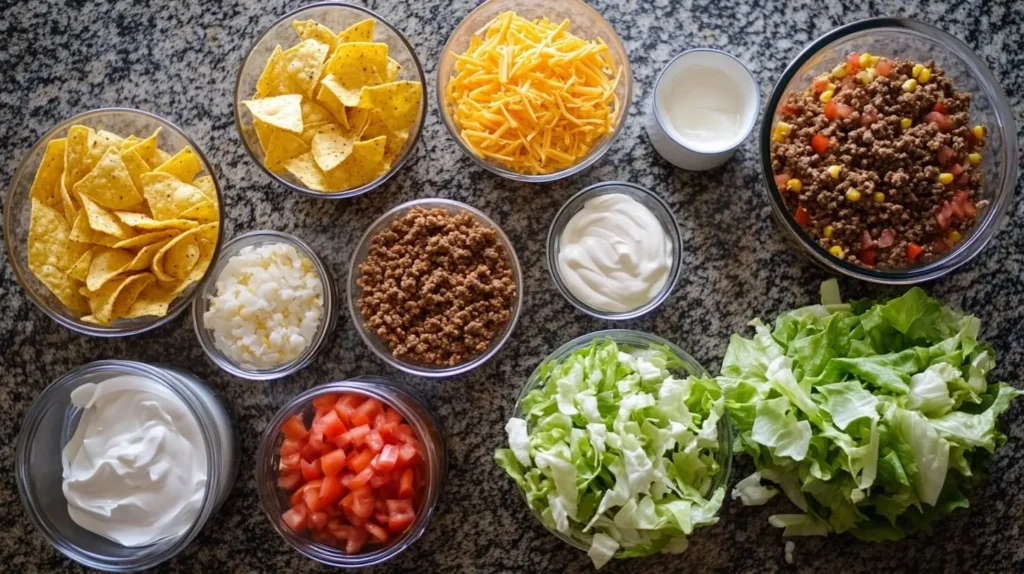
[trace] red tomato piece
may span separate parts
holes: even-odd
[[[384,409],[384,414],[388,422],[397,424],[403,422],[403,417],[399,412],[389,406]]]
[[[368,488],[362,488],[360,489],[354,489],[350,492],[353,496],[352,511],[355,515],[365,519],[369,518],[375,512],[375,507],[376,499],[372,491]]]
[[[354,478],[355,474],[346,472],[340,474],[340,479],[343,485],[348,490],[351,480]]]
[[[955,159],[956,155],[955,151],[951,148],[947,146],[941,146],[937,152],[937,158],[938,162],[942,165],[947,165]]]
[[[944,202],[936,215],[936,219],[939,226],[942,230],[948,228],[949,223],[954,214],[953,206],[948,202]]]
[[[855,111],[853,107],[848,105],[840,103],[836,105],[836,112],[838,117],[844,119],[850,116]]]
[[[827,151],[829,147],[829,140],[823,134],[817,133],[811,139],[810,144],[813,150],[820,155],[824,155]]]
[[[359,553],[367,541],[368,535],[367,531],[365,529],[357,528],[351,529],[346,542],[345,553],[351,555]]]
[[[347,428],[335,411],[333,409],[328,411],[320,421],[323,434],[326,439],[333,439],[340,435],[348,430]]]
[[[382,411],[382,405],[380,401],[374,398],[369,398],[357,407],[351,415],[350,418],[353,425],[369,425],[374,419],[377,413]]]
[[[968,144],[968,148],[973,151],[977,146],[979,144],[979,140],[973,133],[969,131],[966,138]]]
[[[307,508],[314,512],[322,511],[324,505],[319,498],[320,488],[305,488],[303,492],[303,500]]]
[[[963,207],[961,203],[954,200],[948,204],[952,212],[953,219],[961,220],[965,217],[965,213]]]
[[[397,428],[399,423],[389,421],[375,429],[379,434],[386,444],[395,444],[401,442],[401,438],[397,435]]]
[[[319,428],[315,421],[313,427],[309,435],[309,446],[315,449],[319,452],[322,451],[324,446],[322,429]]]
[[[369,465],[356,474],[349,482],[347,486],[350,490],[355,491],[363,489],[368,487],[370,481],[374,475],[374,469]]]
[[[338,543],[337,539],[330,531],[322,529],[316,529],[312,532],[311,536],[313,540],[321,544],[332,546],[336,546]]]
[[[909,262],[914,263],[923,251],[923,248],[919,245],[912,242],[907,245],[906,252],[906,256]]]
[[[371,429],[368,425],[360,425],[350,429],[338,437],[338,444],[345,448],[351,445],[358,445],[362,444],[365,437],[369,434]]]
[[[324,529],[329,519],[329,518],[326,512],[314,512],[309,516],[310,521],[315,529],[319,530]]]
[[[851,74],[856,74],[860,69],[860,54],[857,52],[851,52],[846,59],[847,70],[848,75]]]
[[[935,103],[933,107],[933,111],[942,114],[948,114],[949,112],[948,108],[942,100],[940,100]]]
[[[280,449],[280,456],[283,458],[301,451],[302,443],[300,440],[285,439],[282,443]]]
[[[400,436],[402,442],[418,444],[415,432],[409,424],[400,424],[396,429],[396,433]]]
[[[783,104],[780,108],[780,113],[784,115],[791,116],[797,115],[800,111],[799,107],[789,104]]]
[[[411,498],[415,493],[415,471],[411,468],[406,468],[402,473],[399,480],[398,495],[403,498]]]
[[[421,455],[419,450],[415,446],[408,444],[404,444],[399,447],[399,454],[397,466],[404,468],[412,466],[421,460]]]
[[[924,122],[936,124],[939,130],[944,133],[953,130],[955,126],[952,120],[945,114],[933,111],[924,116]]]
[[[377,542],[384,543],[388,541],[388,532],[379,526],[371,522],[367,522],[364,526],[366,530]]]
[[[835,119],[838,115],[837,108],[837,103],[833,100],[831,100],[825,104],[824,109],[824,114],[827,119],[831,120]]]
[[[861,262],[865,265],[869,266],[873,266],[875,264],[876,252],[875,248],[871,247],[869,248],[863,249],[859,252],[858,257]]]
[[[315,480],[324,476],[321,464],[321,459],[318,459],[310,463],[304,460],[301,461],[301,472],[302,476],[305,481]]]
[[[821,94],[827,89],[830,82],[829,78],[820,78],[812,82],[812,87],[815,93]]]
[[[802,226],[805,226],[811,223],[811,219],[809,213],[806,209],[802,207],[798,207],[794,214],[794,218],[797,223]]]
[[[291,508],[282,514],[282,519],[289,528],[295,532],[301,532],[309,528],[307,509],[303,505],[298,505]]]
[[[339,395],[334,393],[327,393],[316,397],[312,401],[313,408],[317,411],[325,411],[333,408],[339,399]]]
[[[387,526],[389,516],[385,509],[385,511],[376,510],[372,518],[378,524],[383,526]]]
[[[378,429],[388,422],[385,416],[383,410],[375,415],[373,423],[373,428]]]
[[[888,229],[883,230],[878,241],[878,246],[882,248],[886,248],[892,246],[894,242],[895,237],[895,233],[892,229],[886,228]]]
[[[780,173],[782,174],[775,175],[774,178],[777,188],[781,191],[786,189],[788,179],[791,179],[790,175],[786,173]]]
[[[415,514],[412,508],[411,500],[405,499],[400,499],[396,500],[387,500],[389,515],[388,528],[393,533],[400,533],[407,529],[415,520]]]
[[[374,452],[380,452],[385,443],[379,432],[372,430],[366,436],[363,443],[371,450]]]
[[[869,231],[865,230],[862,234],[860,238],[861,248],[866,249],[874,246],[874,241]]]
[[[293,507],[303,502],[305,492],[311,488],[318,489],[322,481],[318,479],[306,483],[298,488],[291,496],[288,503]]]
[[[279,458],[279,471],[285,472],[301,470],[300,465],[301,457],[299,453],[295,453],[288,456]]]
[[[339,478],[335,475],[327,475],[324,478],[318,493],[319,501],[322,506],[328,506],[337,503],[342,497],[345,490]]]
[[[382,472],[375,472],[368,484],[370,488],[377,492],[383,489],[392,481],[390,474]]]
[[[861,122],[863,126],[869,126],[878,121],[879,115],[877,111],[873,110],[865,110],[861,115]]]
[[[886,77],[890,76],[893,68],[892,64],[886,59],[881,59],[875,66],[875,70],[878,75]]]
[[[359,453],[349,457],[348,457],[346,465],[355,472],[360,472],[369,465],[375,455],[373,451],[367,449],[359,452]]]
[[[291,491],[298,487],[302,484],[303,480],[301,472],[293,471],[283,472],[278,475],[277,484],[278,488],[288,491]]]
[[[958,163],[954,163],[950,168],[950,173],[955,176],[959,176],[960,174],[964,173],[962,166]]]
[[[317,461],[321,464],[322,473],[325,475],[335,476],[341,473],[345,466],[346,460],[346,455],[344,450],[338,449],[325,454]]]
[[[398,459],[399,451],[399,447],[389,444],[384,446],[373,462],[373,465],[375,469],[383,471],[389,471],[396,467]]]
[[[296,441],[306,437],[309,433],[304,424],[301,415],[296,415],[289,418],[282,427],[282,432],[285,436],[288,439]]]
[[[311,445],[307,443],[308,444],[303,445],[300,452],[303,459],[310,462],[320,457],[321,455],[320,449],[316,448]]]
[[[340,518],[333,518],[328,521],[326,528],[334,537],[343,540],[348,538],[351,526],[344,523],[344,520]]]

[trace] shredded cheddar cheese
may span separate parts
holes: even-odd
[[[586,41],[568,32],[570,20],[555,24],[546,18],[530,21],[510,11],[499,15],[472,39],[465,53],[456,55],[455,73],[447,85],[445,99],[462,140],[476,155],[496,162],[513,171],[532,175],[552,173],[572,166],[588,155],[594,144],[613,131],[619,112],[619,100],[615,92],[623,69],[614,65],[608,46],[602,40]]]

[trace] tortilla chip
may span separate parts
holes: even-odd
[[[93,254],[85,284],[90,291],[98,291],[110,280],[125,272],[135,257],[133,253],[127,250],[108,248],[101,248]]]
[[[198,226],[199,224],[195,221],[183,219],[177,219],[157,220],[138,213],[130,212],[117,211],[113,214],[120,219],[124,224],[136,229],[147,231],[172,230],[170,229],[184,231]]]
[[[388,60],[384,82],[388,83],[397,81],[403,67],[395,60],[389,57]]]
[[[75,261],[69,261],[66,255],[70,234],[70,226],[59,212],[37,199],[31,199],[30,224],[28,235],[28,251],[27,255],[29,268],[34,271],[47,265],[53,266],[59,270],[67,270]]]
[[[141,179],[141,175],[151,170],[150,167],[136,150],[132,149],[120,151],[121,159],[130,176],[132,183],[137,191],[142,189]]]
[[[72,266],[68,269],[67,274],[70,278],[84,282],[87,278],[92,259],[99,248],[94,248],[87,249]]]
[[[264,148],[265,152],[264,165],[271,171],[277,173],[281,173],[285,171],[284,166],[284,162],[309,151],[309,145],[295,135],[281,130],[275,130],[276,133]]]
[[[71,228],[70,240],[77,243],[98,245],[111,247],[123,240],[94,230],[89,225],[88,216],[85,210],[80,210]]]
[[[375,29],[375,19],[366,19],[351,26],[338,34],[338,43],[359,42],[372,42]]]
[[[211,202],[215,207],[219,205],[216,188],[212,176],[207,175],[193,180],[191,184],[202,192]]]
[[[419,82],[407,81],[401,81],[362,88],[358,108],[376,108],[379,113],[384,124],[393,132],[408,130],[413,127],[419,116],[422,94],[422,86]]]
[[[147,164],[151,169],[163,163],[161,153],[158,147],[158,140],[161,129],[159,126],[150,136],[128,149],[134,150]]]
[[[89,227],[93,230],[121,239],[126,239],[137,235],[131,228],[123,224],[109,212],[97,204],[89,198],[83,196],[81,200],[88,219]]]
[[[119,147],[121,151],[125,151],[129,149],[143,140],[134,135],[129,135],[128,137],[124,138]]]
[[[343,110],[347,107],[354,107],[358,105],[360,98],[362,86],[346,87],[335,74],[329,74],[321,80],[321,86],[317,96],[318,100],[327,104],[327,109],[335,108]]]
[[[61,177],[59,188],[62,204],[63,212],[66,220],[71,221],[77,217],[79,210],[74,200],[73,200],[64,183],[64,177]]]
[[[179,217],[183,219],[195,220],[204,223],[212,222],[218,220],[218,210],[211,201],[208,200],[196,205],[181,213]]]
[[[111,147],[104,154],[91,171],[74,186],[74,190],[77,194],[86,196],[96,203],[104,207],[114,209],[123,209],[137,205],[142,202],[143,198],[136,189],[129,171],[121,157],[117,147]]]
[[[349,126],[347,118],[346,109],[344,104],[332,89],[325,88],[323,83],[329,79],[338,88],[336,80],[333,75],[329,75],[321,80],[321,84],[316,94],[316,101],[325,109],[330,113],[334,120],[338,122],[342,127],[347,129]]]
[[[331,59],[323,67],[322,77],[329,75],[334,75],[339,85],[349,91],[357,91],[363,87],[381,83],[387,73],[388,61],[388,45],[383,43],[361,42],[340,43]],[[355,106],[359,100],[353,101],[351,97],[338,94],[340,99],[348,106]]]
[[[109,281],[100,289],[91,293],[89,300],[89,306],[92,312],[92,317],[98,325],[107,325],[127,314],[140,292],[155,281],[155,277],[150,273],[141,273],[125,277],[116,281]]]
[[[172,239],[159,250],[152,262],[152,269],[160,281],[172,281],[184,279],[189,276],[192,269],[201,259],[203,252],[199,244],[201,240],[213,243],[216,242],[219,226],[219,222],[212,222],[198,227],[181,234]]]
[[[168,173],[176,177],[183,182],[191,182],[197,173],[201,172],[203,168],[201,160],[190,146],[186,146],[164,163],[155,168],[154,171]]]
[[[69,128],[66,140],[63,181],[66,190],[71,191],[74,185],[91,170],[93,166],[90,162],[90,149],[96,134],[93,129],[80,125],[75,125]]]
[[[313,20],[297,21],[292,21],[292,26],[301,40],[314,40],[328,46],[328,55],[333,53],[338,41],[337,36],[327,27]]]
[[[48,142],[46,149],[38,167],[30,191],[30,197],[40,201],[52,209],[59,212],[63,212],[63,203],[60,188],[64,164],[64,158],[67,140],[59,137]]]
[[[127,271],[139,271],[144,270],[150,267],[156,255],[171,239],[164,239],[165,240],[145,246],[136,253],[133,260],[127,267]]]
[[[89,312],[90,308],[86,299],[80,294],[79,290],[81,283],[69,277],[66,273],[51,265],[44,265],[33,270],[34,274],[69,311],[77,314]]]
[[[299,94],[289,94],[254,100],[250,100],[242,102],[250,111],[254,118],[281,129],[298,134],[302,132],[303,127],[302,108],[301,103],[303,97]]]
[[[394,159],[403,149],[410,136],[408,130],[393,131],[384,123],[379,110],[370,110],[369,117],[365,129],[361,136],[366,139],[372,139],[382,135],[387,137],[385,156]]]
[[[117,135],[105,130],[98,130],[94,137],[90,151],[90,155],[93,160],[98,161],[108,150],[112,148],[119,152],[124,139]]]
[[[352,136],[345,134],[339,126],[329,125],[320,129],[312,139],[310,152],[320,169],[326,172],[332,170],[344,161],[351,153],[356,140]]]
[[[198,188],[183,182],[175,176],[167,173],[154,171],[142,175],[143,193],[156,220],[167,220],[176,219],[182,213],[192,207],[208,200]]]
[[[320,76],[320,72],[329,51],[329,46],[316,40],[307,39],[281,53],[279,68],[286,74],[296,88],[296,92],[312,97],[315,85]]]
[[[119,249],[136,249],[166,240],[178,235],[181,231],[174,229],[164,229],[166,230],[155,231],[138,235],[134,237],[116,242],[113,247]]]
[[[355,143],[350,155],[338,166],[326,174],[329,189],[333,191],[339,191],[356,188],[371,182],[387,172],[390,166],[383,161],[386,147],[386,137],[380,136],[373,139]]]
[[[311,145],[313,137],[322,129],[328,126],[335,126],[339,125],[332,121],[321,122],[306,124],[302,134],[298,137],[307,147]]]
[[[316,163],[311,153],[307,152],[284,162],[285,169],[300,181],[307,188],[317,191],[328,191],[328,186],[325,174]]]

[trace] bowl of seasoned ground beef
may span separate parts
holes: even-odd
[[[963,42],[931,26],[907,19],[873,18],[835,29],[806,47],[786,69],[768,101],[759,136],[762,168],[773,214],[784,232],[814,261],[833,272],[877,283],[911,284],[941,276],[975,257],[993,237],[1010,206],[1017,177],[1017,141],[1013,115],[1001,86],[979,58]]]

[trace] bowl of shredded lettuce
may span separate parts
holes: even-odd
[[[947,307],[917,287],[890,301],[841,301],[835,280],[822,284],[822,303],[780,314],[772,328],[755,318],[753,338],[732,335],[718,380],[726,396],[727,410],[738,430],[734,450],[752,457],[757,472],[739,482],[732,495],[748,505],[763,505],[782,490],[796,507],[795,513],[771,515],[769,523],[785,529],[784,536],[823,535],[847,532],[860,539],[874,541],[898,539],[930,529],[939,518],[968,504],[967,494],[982,478],[989,458],[1007,438],[997,428],[998,419],[1014,398],[1024,393],[1004,383],[988,383],[988,375],[995,365],[994,349],[978,342],[980,320]]]
[[[606,330],[582,336],[560,347],[540,364],[527,381],[507,425],[508,447],[496,450],[495,459],[518,486],[533,514],[557,537],[579,549],[586,550],[598,569],[610,559],[686,551],[688,536],[697,528],[717,523],[731,468],[732,428],[725,410],[725,398],[715,379],[678,346],[656,336],[629,330]]]

